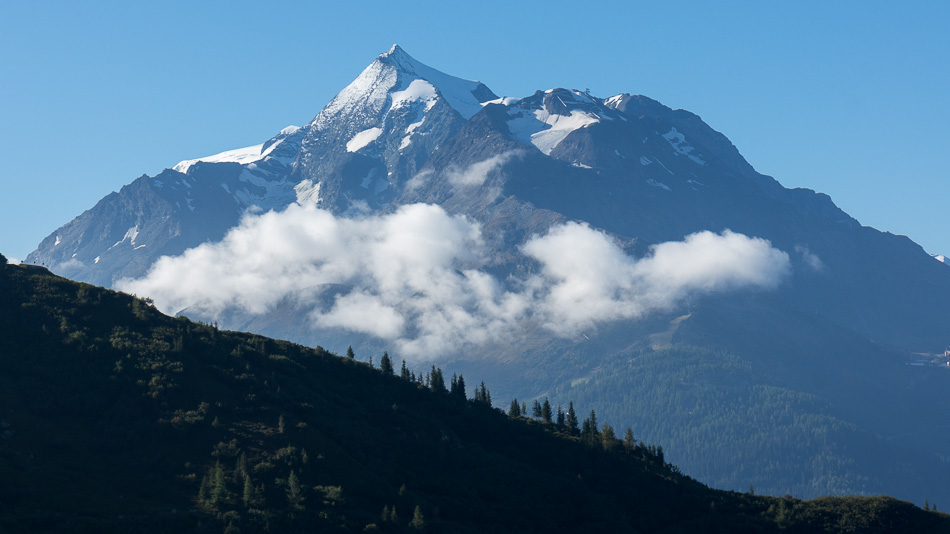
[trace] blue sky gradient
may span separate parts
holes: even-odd
[[[449,2],[91,2],[0,2],[0,253],[22,259],[49,233],[142,174],[153,175],[179,161],[264,142],[286,125],[306,123],[371,61],[395,42],[425,64],[461,77],[480,80],[500,95],[521,97],[552,86],[585,89],[602,98],[623,92],[646,95],[672,107],[690,110],[730,138],[756,170],[773,176],[787,187],[806,187],[830,194],[837,205],[866,225],[911,237],[931,253],[950,254],[946,201],[950,196],[950,31],[950,2],[926,2],[906,5],[878,2],[599,2],[588,7],[578,2],[477,2],[462,9]]]

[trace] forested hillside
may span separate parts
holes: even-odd
[[[950,523],[944,514],[886,497],[801,500],[712,490],[665,462],[661,447],[643,444],[593,420],[596,416],[584,402],[577,402],[578,428],[545,410],[540,419],[508,414],[491,406],[490,385],[467,388],[437,368],[403,368],[387,356],[379,367],[349,357],[253,335],[221,331],[216,326],[161,315],[146,300],[58,277],[41,268],[0,262],[0,532],[310,532],[314,531],[547,532],[948,532]]]

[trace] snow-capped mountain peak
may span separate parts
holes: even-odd
[[[466,80],[443,73],[416,60],[396,44],[389,51],[380,55],[350,84],[336,95],[311,124],[318,130],[324,130],[344,117],[360,131],[374,126],[388,106],[394,108],[398,101],[392,97],[392,93],[408,91],[416,80],[424,81],[464,118],[468,119],[480,110],[483,102],[497,98],[485,85],[477,81]]]
[[[417,173],[440,144],[459,131],[468,120],[482,109],[482,103],[498,97],[480,82],[461,79],[441,72],[416,60],[398,46],[393,46],[389,51],[379,56],[351,83],[338,93],[310,123],[294,168],[294,179],[310,179],[312,184],[324,183],[320,190],[321,204],[343,211],[366,203],[372,207],[381,207],[394,199],[402,184]]]
[[[443,73],[416,60],[396,44],[388,52],[379,56],[378,61],[392,66],[406,74],[413,75],[432,84],[452,108],[459,112],[464,118],[469,119],[481,109],[482,102],[498,98],[485,85],[477,81],[466,80]]]

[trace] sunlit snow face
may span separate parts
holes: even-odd
[[[338,327],[388,340],[405,356],[426,357],[505,338],[532,324],[541,325],[557,336],[570,336],[598,323],[636,317],[671,306],[690,293],[721,291],[739,287],[774,288],[789,271],[789,257],[765,241],[729,232],[692,234],[683,241],[658,244],[646,258],[628,257],[606,234],[574,222],[552,228],[544,235],[530,238],[520,251],[539,266],[536,274],[504,284],[478,268],[486,260],[479,226],[463,217],[450,215],[436,205],[415,204],[402,207],[394,214],[348,219],[311,207],[291,206],[284,211],[248,216],[219,243],[201,245],[177,257],[162,257],[142,280],[121,280],[120,289],[153,297],[160,308],[169,313],[190,307],[214,316],[231,307],[255,314],[267,313],[283,299],[294,299],[300,304],[314,303],[321,287],[337,283],[351,288],[326,309],[310,304],[313,327]]]

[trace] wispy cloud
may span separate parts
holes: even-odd
[[[525,152],[517,149],[496,155],[463,168],[452,166],[445,171],[444,178],[447,182],[456,188],[473,188],[482,186],[492,173],[497,171],[506,163],[513,158],[521,157]],[[412,191],[427,184],[438,176],[434,171],[428,169],[418,173],[406,182],[406,189]]]
[[[811,252],[807,246],[801,245],[797,245],[794,250],[799,253],[804,264],[811,270],[818,273],[824,271],[825,267],[821,259],[815,254]]]
[[[524,151],[508,151],[479,162],[473,164],[463,169],[451,168],[446,172],[446,178],[448,182],[457,187],[478,187],[484,184],[490,174],[511,159],[515,157],[519,157],[523,155]]]

